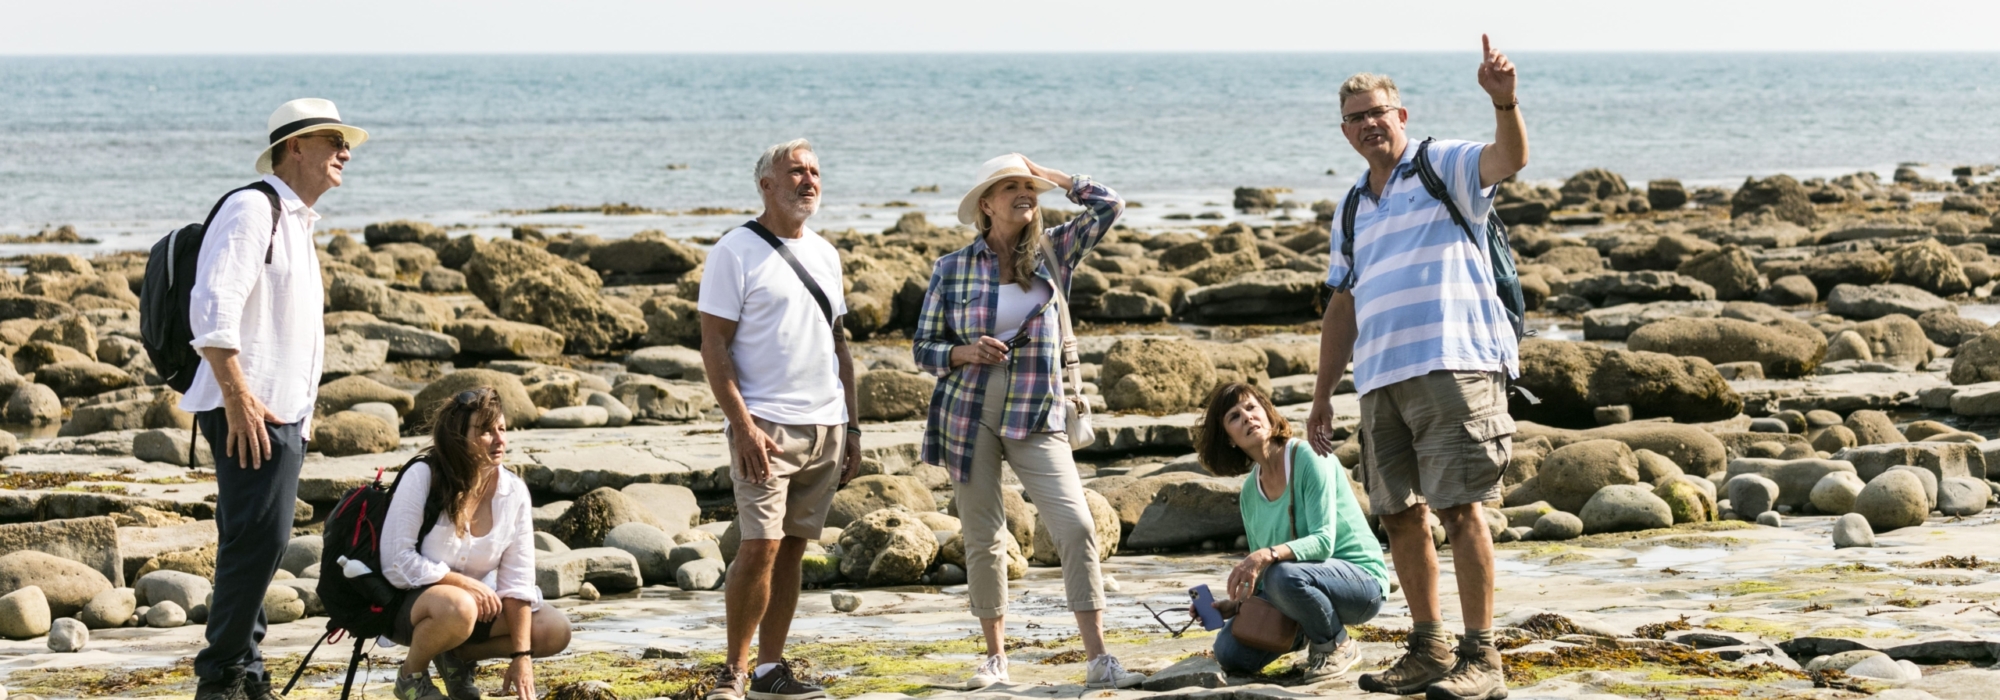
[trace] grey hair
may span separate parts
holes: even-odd
[[[1364,72],[1351,76],[1342,83],[1338,93],[1339,102],[1342,108],[1350,97],[1378,90],[1385,92],[1386,99],[1390,104],[1400,106],[1400,95],[1396,84],[1388,76]]]
[[[812,152],[814,148],[808,139],[799,138],[769,147],[762,153],[756,162],[754,176],[758,182],[767,177],[773,175],[772,170],[776,161],[782,157],[788,157],[800,150]]]

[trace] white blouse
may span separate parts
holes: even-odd
[[[538,611],[543,600],[536,580],[531,499],[525,484],[512,472],[502,469],[492,502],[492,527],[485,536],[458,536],[448,514],[440,513],[437,525],[426,536],[419,551],[416,540],[431,484],[431,466],[421,461],[410,465],[400,476],[384,525],[383,574],[391,584],[406,590],[437,583],[450,571],[481,581],[502,598],[524,600]]]
[[[1032,313],[1048,302],[1052,296],[1052,287],[1038,276],[1031,281],[1031,289],[1024,290],[1017,284],[1000,284],[995,318],[995,339],[1009,343],[1016,337]]]

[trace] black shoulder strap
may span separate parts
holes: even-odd
[[[1293,446],[1288,444],[1286,462],[1293,467],[1286,470],[1288,505],[1289,512],[1288,529],[1289,534],[1287,542],[1298,537],[1298,532],[1296,516],[1296,498],[1294,485],[1297,479],[1297,468],[1295,459],[1292,452]]]
[[[814,298],[830,326],[834,321],[829,298],[802,264],[782,241],[755,219],[746,222],[743,226],[755,233],[774,249],[790,266]]]
[[[269,183],[259,180],[248,185],[229,191],[218,200],[203,221],[204,235],[223,204],[234,194],[248,190],[254,190],[263,193],[270,204],[272,223],[265,259],[267,265],[273,263],[276,231],[282,212],[280,197]]]
[[[1417,174],[1426,190],[1431,196],[1441,202],[1453,220],[1468,236],[1476,247],[1480,246],[1481,242],[1469,222],[1458,208],[1447,187],[1434,169],[1428,157],[1428,146],[1436,139],[1427,137],[1419,146],[1415,162]]]
[[[1365,184],[1365,180],[1356,182],[1355,186],[1351,188],[1341,207],[1340,255],[1347,261],[1347,272],[1340,284],[1335,288],[1339,291],[1350,291],[1353,286],[1358,264],[1354,257],[1354,246],[1356,213],[1362,194],[1361,189]]]

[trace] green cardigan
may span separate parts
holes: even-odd
[[[1254,465],[1245,477],[1239,502],[1250,550],[1288,544],[1297,561],[1311,562],[1340,559],[1371,573],[1387,592],[1389,585],[1383,552],[1369,528],[1342,465],[1332,456],[1320,457],[1302,440],[1294,439],[1287,445],[1292,457],[1292,482],[1276,500],[1267,500],[1258,483],[1260,467]],[[1291,530],[1291,507],[1294,496],[1298,497],[1296,530]]]

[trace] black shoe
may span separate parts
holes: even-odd
[[[786,665],[780,663],[772,670],[761,675],[754,675],[750,682],[746,695],[749,700],[809,700],[828,697],[822,688],[796,680]]]
[[[244,676],[240,673],[229,673],[219,678],[203,679],[198,682],[194,698],[196,700],[246,700],[247,696],[243,687]]]
[[[269,682],[245,676],[242,682],[243,697],[249,700],[283,700],[283,697],[274,690]]]

